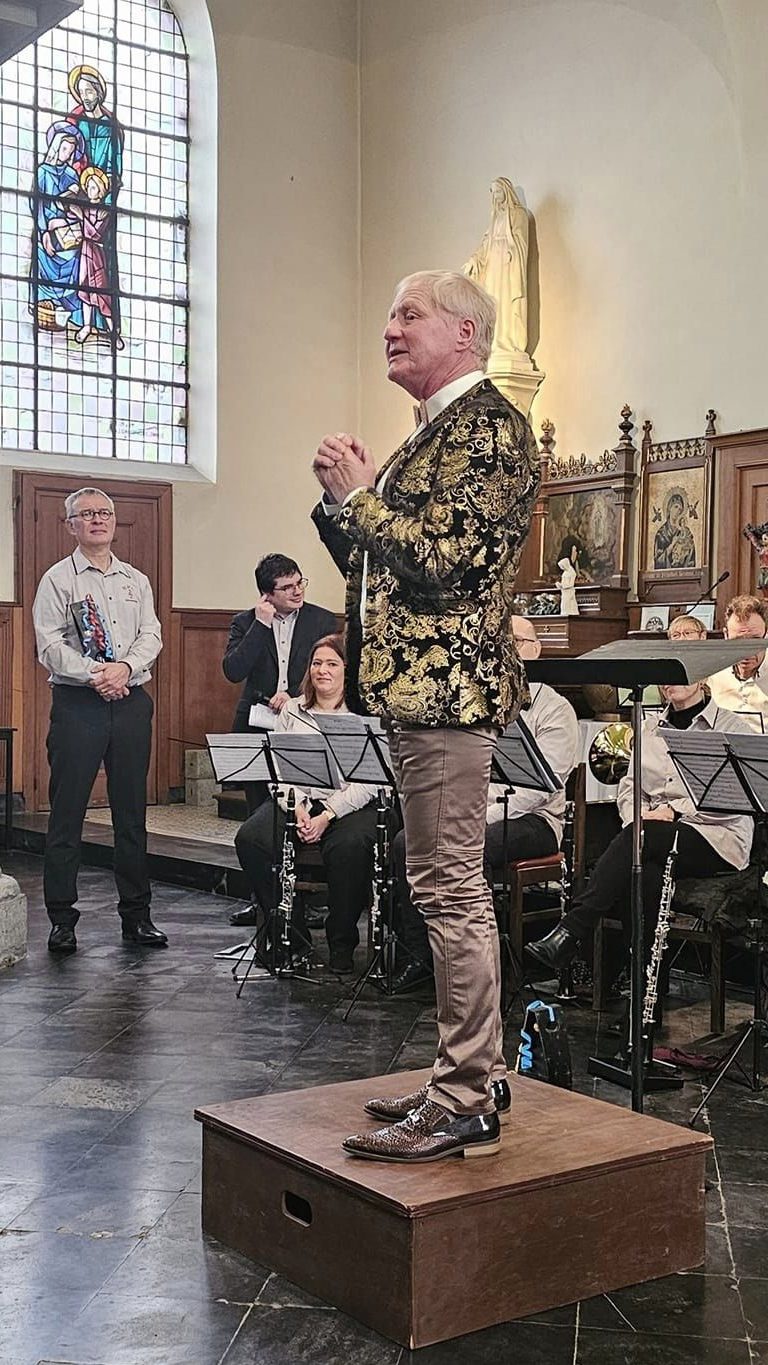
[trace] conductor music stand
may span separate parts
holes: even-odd
[[[385,994],[391,997],[396,964],[396,951],[399,943],[394,924],[388,817],[392,809],[388,794],[394,792],[395,784],[386,737],[377,718],[357,716],[351,713],[319,713],[316,718],[342,777],[345,781],[375,786],[378,790],[376,850],[376,874],[373,892],[377,914],[370,916],[372,955],[364,971],[354,982],[351,997],[342,1020],[346,1022],[369,981]]]
[[[631,989],[630,1004],[631,1064],[628,1072],[614,1064],[603,1063],[602,1059],[590,1059],[590,1072],[631,1087],[633,1111],[642,1112],[646,1078],[649,1090],[656,1083],[646,1073],[644,1052],[640,1042],[643,1030],[644,968],[642,882],[642,702],[644,687],[651,685],[684,685],[701,680],[755,654],[755,640],[707,641],[690,642],[683,640],[654,641],[641,639],[617,641],[600,647],[574,659],[540,658],[525,662],[528,680],[564,685],[600,683],[631,689],[634,741],[631,900]]]
[[[766,829],[768,825],[768,736],[720,732],[714,734],[677,732],[669,746],[670,754],[689,793],[700,810],[713,813],[743,813],[753,815],[756,821],[758,842],[756,913],[747,918],[745,940],[753,955],[753,1015],[742,1026],[738,1035],[717,1066],[713,1079],[688,1124],[692,1126],[732,1066],[736,1065],[750,1091],[761,1090],[761,1050],[768,1038],[763,986],[763,912]],[[751,1071],[746,1072],[739,1058],[751,1042]],[[684,744],[687,738],[697,741],[694,746]]]

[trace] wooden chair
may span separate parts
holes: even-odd
[[[521,969],[525,925],[558,919],[560,912],[559,906],[527,911],[523,908],[525,889],[543,883],[562,880],[562,853],[558,852],[542,858],[509,862],[506,871],[506,883],[508,895],[497,896],[496,902],[502,964],[502,1013],[506,1013]],[[586,819],[586,765],[582,762],[572,772],[566,785],[566,799],[574,801],[574,848],[572,878],[574,890],[578,887],[583,879]]]

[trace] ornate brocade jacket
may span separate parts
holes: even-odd
[[[347,580],[347,698],[350,709],[380,715],[405,726],[454,727],[486,722],[507,726],[527,696],[526,678],[508,629],[516,572],[539,484],[539,461],[535,439],[527,421],[487,378],[448,405],[437,417],[396,451],[380,473],[388,475],[382,491],[358,490],[335,516],[328,516],[320,503],[311,514],[322,538]],[[367,551],[364,624],[361,620],[364,555]]]

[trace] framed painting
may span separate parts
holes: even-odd
[[[647,603],[674,602],[695,599],[708,586],[710,569],[713,478],[711,438],[714,434],[714,411],[707,413],[707,429],[703,437],[656,443],[651,439],[652,423],[646,420],[643,430],[639,515],[638,597]]]

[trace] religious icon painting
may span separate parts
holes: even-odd
[[[188,59],[182,34],[168,0],[85,0],[81,8],[0,68],[0,194],[4,228],[0,238],[0,357],[3,406],[0,442],[4,448],[185,463],[187,422]]]
[[[639,512],[640,532],[638,575],[638,596],[646,602],[679,602],[696,596],[707,587],[710,556],[712,481],[712,460],[710,436],[714,435],[714,413],[709,413],[706,436],[659,443],[651,442],[651,421],[644,422]]]

